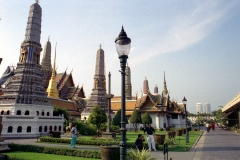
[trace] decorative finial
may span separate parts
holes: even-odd
[[[145,75],[145,80],[147,80],[146,77]]]
[[[48,37],[48,42],[50,39],[50,34]]]
[[[124,28],[122,24],[122,31],[124,31]]]
[[[39,0],[36,0],[36,3],[39,3]]]
[[[100,50],[101,48],[101,43],[100,45]]]

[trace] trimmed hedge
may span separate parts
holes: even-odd
[[[63,155],[68,156],[84,157],[88,158],[92,158],[101,159],[101,153],[100,151],[92,150],[82,150],[78,149],[64,148],[60,148],[50,147],[42,146],[28,145],[16,144],[12,143],[8,145],[12,152],[13,151],[18,151],[33,152],[49,154]]]
[[[106,139],[97,139],[91,140],[77,139],[76,144],[81,145],[93,145],[97,146],[104,145],[119,145],[120,142],[118,140]],[[72,139],[60,138],[44,137],[40,137],[40,141],[42,142],[59,143],[70,144],[71,140]],[[136,148],[134,142],[127,142],[127,147],[132,148]],[[143,147],[146,148],[148,148],[148,145],[146,141],[144,144],[143,142]],[[163,148],[161,146],[157,145],[156,146],[157,149]]]

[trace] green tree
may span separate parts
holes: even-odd
[[[142,124],[152,123],[152,119],[148,112],[145,112],[142,117]]]
[[[113,119],[112,124],[112,125],[121,127],[121,109],[119,109]],[[126,124],[128,123],[127,116],[125,120]]]
[[[137,130],[138,125],[142,122],[141,116],[138,110],[136,109],[135,108],[130,118],[129,119],[130,123],[132,123],[136,133]]]
[[[65,119],[68,120],[69,120],[70,114],[66,108],[61,108],[57,106],[54,106],[53,111],[53,116],[58,116],[63,114]]]
[[[119,126],[120,128],[121,123],[120,125],[121,119],[121,109],[119,109],[116,114],[114,118],[113,117],[112,125]]]
[[[107,121],[107,117],[105,111],[99,106],[95,106],[92,111],[90,115],[89,114],[88,122],[97,126],[95,127],[98,129],[100,129],[101,124],[105,124]]]
[[[215,111],[212,111],[212,116],[216,116],[217,112],[217,110],[213,110]]]

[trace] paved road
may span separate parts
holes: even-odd
[[[213,131],[211,130],[208,134],[205,130],[197,143],[194,148],[187,152],[169,152],[169,159],[172,158],[172,160],[240,160],[240,134],[238,134],[233,132],[222,130],[217,128],[215,129],[217,130]],[[69,145],[61,144],[36,143],[36,139],[14,139],[12,140],[5,140],[6,142],[10,142],[22,144],[31,144],[44,146],[63,147],[69,147]],[[151,157],[157,158],[157,160],[163,160],[164,158],[163,153],[164,152],[160,151],[154,152],[155,151],[151,152]],[[92,146],[77,146],[77,148],[86,149],[98,150],[99,148],[100,147]]]

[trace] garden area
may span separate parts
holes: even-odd
[[[82,121],[79,119],[72,119],[71,123],[67,124],[67,122],[64,123],[65,127],[64,128],[71,126],[70,124],[75,124],[79,135],[76,142],[76,148],[70,148],[71,137],[67,138],[54,137],[54,134],[50,136],[45,136],[39,137],[39,140],[35,143],[29,144],[27,145],[10,143],[9,146],[12,151],[4,153],[11,157],[8,159],[23,160],[27,159],[29,160],[33,159],[35,160],[39,158],[44,159],[67,159],[74,159],[79,157],[83,160],[100,159],[104,159],[103,157],[107,154],[111,152],[111,146],[116,146],[115,149],[116,153],[112,156],[117,156],[111,159],[119,159],[119,149],[120,148],[116,149],[120,142],[121,134],[119,130],[120,128],[120,114],[121,110],[118,111],[115,116],[109,127],[111,131],[116,133],[116,138],[106,138],[101,135],[106,131],[107,125],[107,118],[105,113],[100,107],[95,107],[86,122]],[[188,128],[189,138],[189,142],[186,146],[186,128],[174,128],[168,127],[164,129],[163,128],[155,129],[155,137],[156,150],[163,152],[163,143],[168,143],[168,152],[184,152],[189,151],[202,132],[195,129],[191,132],[191,128]],[[135,158],[131,158],[135,155],[139,153],[136,150],[135,142],[139,134],[143,135],[145,139],[143,145],[145,149],[148,149],[147,138],[144,134],[143,130],[138,130],[138,125],[143,124],[152,123],[152,119],[148,113],[144,113],[141,117],[137,110],[134,110],[128,122],[132,124],[135,127],[133,131],[126,131],[127,154],[129,160],[138,160]],[[150,156],[151,152],[146,150],[146,155]],[[71,135],[71,131],[66,131],[65,135],[66,134]],[[104,146],[110,148],[108,151],[104,150]],[[36,156],[31,156],[34,154]]]

